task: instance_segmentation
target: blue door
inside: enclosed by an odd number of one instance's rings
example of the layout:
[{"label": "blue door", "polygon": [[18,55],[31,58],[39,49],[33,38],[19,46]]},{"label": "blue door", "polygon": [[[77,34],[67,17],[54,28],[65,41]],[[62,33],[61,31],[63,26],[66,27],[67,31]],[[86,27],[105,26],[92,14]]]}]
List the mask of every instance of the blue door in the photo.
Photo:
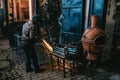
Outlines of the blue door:
[{"label": "blue door", "polygon": [[67,44],[71,42],[75,42],[80,41],[81,36],[82,32],[82,30],[84,27],[82,25],[82,20],[83,22],[82,16],[83,8],[82,10],[83,4],[83,0],[62,0],[62,15],[64,18],[62,20],[62,27],[61,32],[62,30],[61,35],[60,42],[64,44],[66,43]]},{"label": "blue door", "polygon": [[90,16],[93,15],[97,15],[99,17],[99,21],[98,26],[99,27],[103,29],[104,29],[105,25],[106,14],[107,8],[107,4],[108,0],[90,0],[90,10],[89,23],[89,27],[90,25]]}]

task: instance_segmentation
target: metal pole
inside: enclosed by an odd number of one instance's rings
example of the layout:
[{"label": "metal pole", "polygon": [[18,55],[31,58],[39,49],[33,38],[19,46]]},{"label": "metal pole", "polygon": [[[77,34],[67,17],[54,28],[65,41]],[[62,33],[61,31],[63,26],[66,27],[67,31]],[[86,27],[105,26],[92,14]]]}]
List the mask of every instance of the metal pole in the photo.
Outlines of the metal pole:
[{"label": "metal pole", "polygon": [[34,14],[36,14],[36,0],[34,0]]},{"label": "metal pole", "polygon": [[39,6],[40,8],[39,4],[39,0],[34,0],[34,14],[39,14]]}]

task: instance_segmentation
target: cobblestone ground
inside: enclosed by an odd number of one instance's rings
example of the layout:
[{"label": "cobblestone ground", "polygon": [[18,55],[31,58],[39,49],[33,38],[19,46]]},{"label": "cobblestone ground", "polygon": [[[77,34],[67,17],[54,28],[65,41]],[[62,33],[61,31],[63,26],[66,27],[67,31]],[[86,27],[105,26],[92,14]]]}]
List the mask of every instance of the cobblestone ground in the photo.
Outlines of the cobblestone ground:
[{"label": "cobblestone ground", "polygon": [[[65,78],[63,77],[63,73],[62,71],[54,70],[56,71],[51,71],[50,61],[49,60],[44,64],[40,65],[43,66],[41,67],[45,69],[43,73],[34,73],[34,71],[29,73],[26,73],[25,68],[25,58],[24,51],[19,49],[11,48],[9,48],[8,44],[8,40],[0,40],[0,66],[3,66],[1,67],[3,68],[0,67],[0,80],[116,80],[120,80],[120,74],[118,73],[111,72],[107,72],[104,70],[98,69],[99,73],[98,73],[92,77],[88,77],[88,79],[85,78],[87,77],[85,75],[81,73],[77,74],[74,75],[76,76],[70,77],[69,73],[68,75],[67,73],[67,78]],[[85,79],[83,79],[84,77]]]}]

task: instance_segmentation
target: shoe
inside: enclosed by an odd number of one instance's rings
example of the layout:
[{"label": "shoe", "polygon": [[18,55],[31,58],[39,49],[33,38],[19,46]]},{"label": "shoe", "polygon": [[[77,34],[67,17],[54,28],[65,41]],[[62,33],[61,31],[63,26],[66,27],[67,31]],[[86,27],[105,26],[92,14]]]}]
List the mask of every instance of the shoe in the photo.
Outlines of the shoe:
[{"label": "shoe", "polygon": [[26,72],[32,72],[33,70],[33,68],[31,67],[27,69],[26,68]]},{"label": "shoe", "polygon": [[40,69],[35,69],[35,73],[40,73],[44,71],[45,70],[38,68]]}]

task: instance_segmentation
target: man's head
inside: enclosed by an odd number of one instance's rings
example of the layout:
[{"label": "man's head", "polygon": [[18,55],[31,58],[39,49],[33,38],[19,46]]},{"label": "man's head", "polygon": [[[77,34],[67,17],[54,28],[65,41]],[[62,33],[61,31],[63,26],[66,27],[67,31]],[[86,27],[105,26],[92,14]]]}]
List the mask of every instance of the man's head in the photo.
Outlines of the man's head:
[{"label": "man's head", "polygon": [[33,24],[37,24],[39,20],[39,16],[36,14],[34,14],[32,18],[32,20]]},{"label": "man's head", "polygon": [[35,18],[33,19],[32,20],[32,21],[34,25],[37,24],[37,19]]}]

